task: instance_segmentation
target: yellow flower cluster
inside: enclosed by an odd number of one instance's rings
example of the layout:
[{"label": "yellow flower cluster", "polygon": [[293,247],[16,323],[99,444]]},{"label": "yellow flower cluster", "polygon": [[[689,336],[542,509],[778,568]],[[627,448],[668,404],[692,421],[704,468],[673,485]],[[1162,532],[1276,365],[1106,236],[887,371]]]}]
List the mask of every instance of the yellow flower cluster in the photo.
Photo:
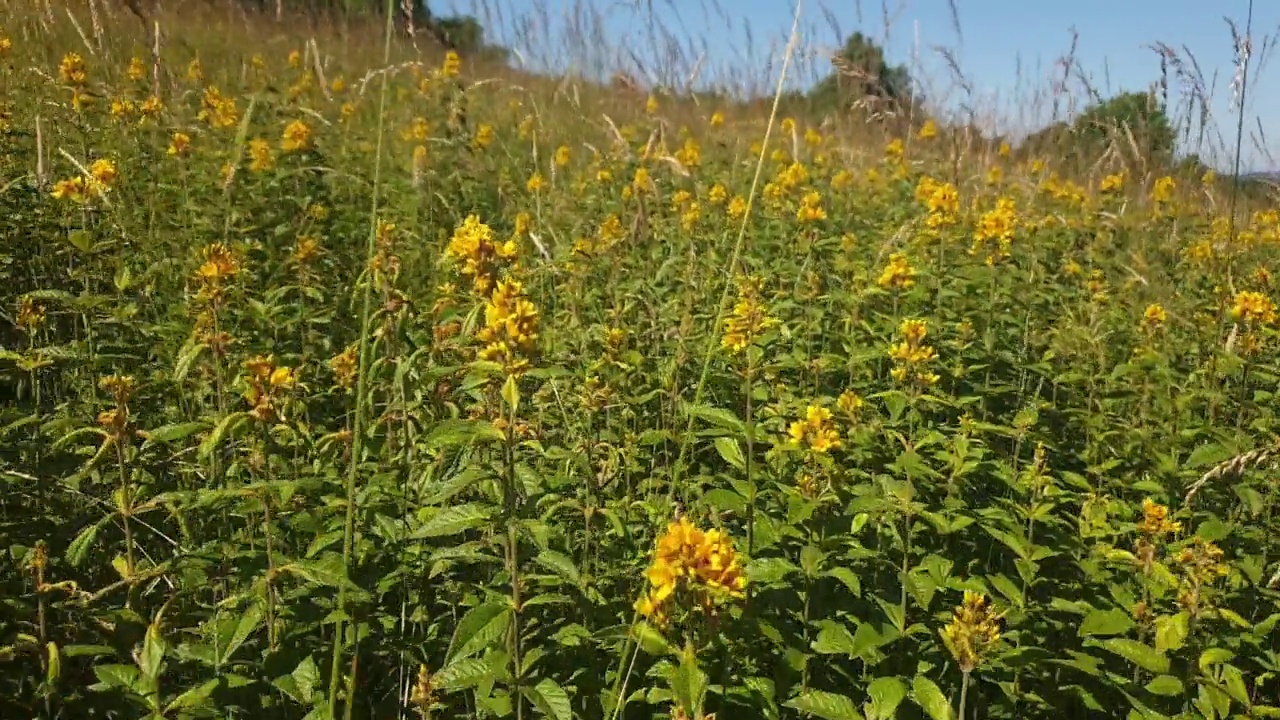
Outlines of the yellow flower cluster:
[{"label": "yellow flower cluster", "polygon": [[357,343],[352,343],[341,353],[329,359],[328,366],[334,374],[336,386],[348,392],[354,388],[358,370],[358,347]]},{"label": "yellow flower cluster", "polygon": [[30,335],[43,326],[46,320],[46,312],[44,307],[28,295],[24,295],[19,301],[15,321],[16,325]]},{"label": "yellow flower cluster", "polygon": [[1159,304],[1154,303],[1149,305],[1144,312],[1142,324],[1146,331],[1152,332],[1164,325],[1167,320],[1167,311]]},{"label": "yellow flower cluster", "polygon": [[719,529],[703,531],[683,517],[669,524],[665,533],[658,539],[652,560],[646,572],[649,587],[645,594],[635,605],[636,611],[660,625],[665,625],[669,616],[667,609],[682,584],[708,613],[725,600],[744,597],[746,582],[731,538]]},{"label": "yellow flower cluster", "polygon": [[1137,530],[1142,534],[1155,537],[1178,532],[1182,529],[1181,523],[1168,520],[1168,507],[1155,502],[1150,498],[1144,498],[1142,507],[1144,515],[1137,525]]},{"label": "yellow flower cluster", "polygon": [[877,284],[882,288],[907,289],[915,284],[916,271],[904,254],[900,253],[892,253],[888,263],[877,280]]},{"label": "yellow flower cluster", "polygon": [[115,406],[99,414],[97,420],[99,424],[112,433],[115,438],[120,438],[128,422],[129,416],[128,404],[136,391],[136,383],[133,376],[110,375],[102,378],[99,382],[99,388],[111,396]]},{"label": "yellow flower cluster", "polygon": [[1100,183],[1099,188],[1100,193],[1108,195],[1117,195],[1123,192],[1126,177],[1124,172],[1106,175]]},{"label": "yellow flower cluster", "polygon": [[901,324],[899,330],[903,339],[890,347],[889,355],[896,363],[891,372],[892,377],[899,382],[913,381],[919,385],[928,386],[936,384],[940,377],[924,367],[936,358],[935,348],[923,343],[928,331],[925,321],[917,319],[904,319]]},{"label": "yellow flower cluster", "polygon": [[471,278],[474,291],[480,295],[488,295],[504,272],[511,266],[516,256],[517,246],[514,238],[504,241],[496,241],[492,229],[475,215],[469,215],[455,231],[446,249],[446,255],[462,262],[462,274]]},{"label": "yellow flower cluster", "polygon": [[725,321],[724,333],[722,337],[722,347],[734,353],[740,353],[753,343],[765,332],[778,324],[778,320],[769,315],[761,297],[763,282],[761,278],[753,276],[745,276],[738,279],[738,299]]},{"label": "yellow flower cluster", "polygon": [[539,327],[539,314],[536,306],[522,295],[523,287],[520,282],[512,280],[500,280],[496,285],[485,311],[485,325],[476,335],[485,346],[479,353],[480,359],[500,363],[508,374],[519,374],[527,368],[529,359],[535,351]]},{"label": "yellow flower cluster", "polygon": [[829,409],[814,405],[808,405],[804,419],[795,421],[789,427],[790,444],[795,447],[806,447],[813,452],[821,454],[841,446],[842,442],[832,420],[832,414]]},{"label": "yellow flower cluster", "polygon": [[1264,294],[1254,291],[1242,291],[1237,294],[1232,308],[1230,312],[1232,317],[1249,325],[1271,325],[1277,322],[1277,312],[1274,302]]},{"label": "yellow flower cluster", "polygon": [[296,383],[296,374],[291,368],[275,365],[273,356],[255,356],[245,362],[247,388],[244,397],[251,407],[249,415],[260,422],[269,423],[280,417],[280,406],[285,395]]},{"label": "yellow flower cluster", "polygon": [[66,199],[81,203],[105,195],[119,177],[118,168],[112,160],[101,158],[91,164],[86,174],[58,181],[53,185],[52,196],[57,199]]},{"label": "yellow flower cluster", "polygon": [[286,126],[281,139],[281,149],[285,152],[293,152],[307,149],[311,144],[312,132],[310,127],[301,120],[294,120]]},{"label": "yellow flower cluster", "polygon": [[83,87],[87,81],[87,66],[82,56],[74,52],[68,52],[62,59],[59,66],[59,74],[64,84],[76,88]]},{"label": "yellow flower cluster", "polygon": [[983,594],[965,590],[962,604],[954,611],[952,620],[941,632],[944,643],[955,659],[963,673],[967,674],[973,671],[982,661],[991,647],[1000,640],[999,616],[995,613],[988,600]]},{"label": "yellow flower cluster", "polygon": [[917,184],[915,191],[916,200],[925,206],[929,214],[926,220],[928,226],[935,229],[954,224],[957,220],[959,212],[959,196],[958,189],[952,184],[948,182],[940,182],[929,176],[923,176]]},{"label": "yellow flower cluster", "polygon": [[816,191],[809,191],[803,198],[797,213],[797,221],[802,224],[807,224],[816,222],[827,219],[827,215],[821,204],[822,198],[820,194]]},{"label": "yellow flower cluster", "polygon": [[214,128],[223,129],[236,125],[239,119],[236,99],[223,96],[219,88],[215,86],[205,87],[202,98],[202,108],[197,115],[198,119]]},{"label": "yellow flower cluster", "polygon": [[999,197],[995,207],[981,215],[975,228],[971,253],[976,255],[985,248],[988,253],[986,259],[987,264],[992,265],[1008,257],[1018,222],[1018,216],[1013,198]]}]

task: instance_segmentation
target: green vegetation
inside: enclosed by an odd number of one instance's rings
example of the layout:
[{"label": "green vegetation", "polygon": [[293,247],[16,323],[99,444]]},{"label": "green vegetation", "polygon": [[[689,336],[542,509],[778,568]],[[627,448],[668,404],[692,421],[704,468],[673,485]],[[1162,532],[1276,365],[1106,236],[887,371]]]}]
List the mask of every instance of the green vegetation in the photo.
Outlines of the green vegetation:
[{"label": "green vegetation", "polygon": [[[135,19],[104,10],[90,22],[15,6],[0,23],[0,533],[0,715],[45,718],[819,718],[1274,718],[1280,715],[1280,520],[1277,516],[1277,216],[1273,196],[1242,199],[1200,169],[1162,166],[1170,123],[1141,96],[1124,95],[1082,116],[1063,145],[1014,148],[929,119],[878,124],[845,109],[865,94],[905,100],[911,83],[867,38],[851,37],[845,59],[870,71],[853,86],[834,75],[814,92],[841,113],[763,116],[755,105],[620,90],[519,73],[490,59],[452,53],[358,18],[305,29],[198,8],[163,19],[159,74]],[[459,20],[458,45],[489,47],[478,27]]]}]

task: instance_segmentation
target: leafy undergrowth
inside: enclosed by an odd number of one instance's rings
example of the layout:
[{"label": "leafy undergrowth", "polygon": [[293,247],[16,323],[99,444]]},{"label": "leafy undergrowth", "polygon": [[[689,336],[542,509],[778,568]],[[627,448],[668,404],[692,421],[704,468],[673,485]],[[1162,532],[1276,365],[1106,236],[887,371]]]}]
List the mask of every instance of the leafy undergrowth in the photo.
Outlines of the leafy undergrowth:
[{"label": "leafy undergrowth", "polygon": [[301,38],[290,55],[230,47],[199,57],[169,42],[159,84],[123,38],[89,54],[75,35],[40,37],[30,19],[3,28],[0,221],[3,228],[3,537],[0,701],[12,717],[330,717],[775,718],[1280,717],[1280,528],[1269,467],[1275,442],[1277,213],[1271,209],[1228,221],[1229,198],[1209,179],[1142,176],[1117,164],[1074,182],[996,146],[957,165],[948,131],[933,124],[876,148],[844,142],[841,128],[777,118],[764,145],[759,118],[736,118],[730,105],[671,120],[666,97],[637,98],[616,122],[568,98],[481,77],[452,57],[426,64],[398,46],[391,62],[322,59]]}]

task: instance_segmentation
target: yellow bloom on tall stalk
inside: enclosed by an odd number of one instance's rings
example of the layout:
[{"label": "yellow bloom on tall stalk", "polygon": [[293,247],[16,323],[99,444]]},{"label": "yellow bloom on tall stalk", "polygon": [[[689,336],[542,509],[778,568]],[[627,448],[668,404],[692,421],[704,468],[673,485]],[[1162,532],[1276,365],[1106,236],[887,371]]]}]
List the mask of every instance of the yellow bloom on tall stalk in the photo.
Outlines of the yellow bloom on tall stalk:
[{"label": "yellow bloom on tall stalk", "polygon": [[181,132],[175,132],[172,136],[167,152],[168,155],[178,157],[185,157],[189,151],[191,139],[189,135]]},{"label": "yellow bloom on tall stalk", "polygon": [[479,359],[501,364],[506,372],[513,375],[521,373],[527,368],[529,359],[536,350],[536,342],[539,336],[539,313],[535,305],[522,295],[523,287],[519,281],[498,281],[485,310],[485,325],[477,334],[477,338],[486,345],[479,353]]},{"label": "yellow bloom on tall stalk", "polygon": [[892,253],[888,263],[877,280],[877,284],[882,288],[907,289],[915,284],[916,271],[903,253]]},{"label": "yellow bloom on tall stalk", "polygon": [[829,409],[815,405],[808,405],[804,419],[794,421],[789,428],[790,444],[794,447],[804,447],[816,453],[823,454],[842,445],[842,441],[832,421],[832,414]]},{"label": "yellow bloom on tall stalk", "polygon": [[924,140],[928,140],[934,138],[938,133],[938,127],[936,123],[933,119],[928,119],[922,126],[918,132],[917,139]]},{"label": "yellow bloom on tall stalk", "polygon": [[701,165],[701,148],[694,138],[689,137],[685,139],[682,148],[675,153],[676,160],[686,167],[697,167]]},{"label": "yellow bloom on tall stalk", "polygon": [[112,160],[104,158],[100,158],[91,163],[89,170],[89,176],[96,185],[99,192],[104,192],[110,188],[115,182],[119,176],[118,168]]},{"label": "yellow bloom on tall stalk", "polygon": [[441,71],[441,75],[447,78],[457,77],[460,73],[461,69],[461,58],[457,52],[450,50],[446,55],[442,64]]},{"label": "yellow bloom on tall stalk", "polygon": [[545,185],[545,181],[541,173],[535,171],[529,178],[526,183],[526,187],[529,192],[536,193],[540,191]]},{"label": "yellow bloom on tall stalk", "polygon": [[1255,291],[1242,291],[1236,294],[1234,304],[1229,313],[1234,319],[1242,321],[1248,325],[1274,325],[1277,320],[1277,314],[1276,307],[1272,300],[1265,295]]},{"label": "yellow bloom on tall stalk", "polygon": [[978,667],[989,651],[1000,639],[999,615],[995,613],[987,598],[982,594],[965,590],[963,603],[954,610],[952,621],[940,632],[944,642],[964,674],[968,674]]},{"label": "yellow bloom on tall stalk", "polygon": [[656,114],[659,109],[659,104],[656,96],[650,94],[647,99],[645,108],[647,113],[651,115]]},{"label": "yellow bloom on tall stalk", "polygon": [[1144,499],[1142,504],[1143,516],[1136,526],[1137,530],[1142,534],[1154,537],[1180,532],[1182,528],[1181,523],[1168,520],[1168,507],[1157,503],[1148,497]]},{"label": "yellow bloom on tall stalk", "polygon": [[0,57],[6,56],[12,51],[12,40],[7,36],[0,36]]},{"label": "yellow bloom on tall stalk", "polygon": [[1172,202],[1174,193],[1176,189],[1176,183],[1171,176],[1165,176],[1156,180],[1151,191],[1151,199],[1158,207]]},{"label": "yellow bloom on tall stalk", "polygon": [[555,166],[563,168],[568,166],[571,161],[571,149],[566,145],[561,145],[556,150],[553,159]]},{"label": "yellow bloom on tall stalk", "polygon": [[767,330],[777,325],[779,320],[770,316],[761,298],[763,283],[761,277],[745,276],[738,279],[738,299],[725,321],[724,333],[722,339],[722,347],[733,353],[740,353],[762,336]]},{"label": "yellow bloom on tall stalk", "polygon": [[290,67],[295,69],[300,67],[302,63],[302,53],[296,49],[292,49],[287,56],[287,61]]},{"label": "yellow bloom on tall stalk", "polygon": [[992,265],[1008,257],[1018,224],[1018,216],[1013,199],[1006,196],[998,198],[995,207],[981,215],[975,228],[970,253],[977,254],[985,249],[988,253],[986,258],[987,264]]},{"label": "yellow bloom on tall stalk", "polygon": [[295,120],[288,124],[283,132],[281,142],[281,149],[285,152],[293,152],[307,149],[311,145],[312,131],[307,124],[300,120]]},{"label": "yellow bloom on tall stalk", "polygon": [[712,128],[717,128],[722,127],[725,121],[725,117],[721,111],[717,110],[710,116],[709,123]]},{"label": "yellow bloom on tall stalk", "polygon": [[1121,172],[1107,175],[1103,178],[1099,186],[1099,192],[1106,194],[1118,194],[1122,192],[1125,184],[1125,173]]},{"label": "yellow bloom on tall stalk", "polygon": [[250,159],[250,164],[249,169],[253,172],[264,172],[274,167],[274,158],[270,144],[265,139],[252,139],[248,145],[248,151]]},{"label": "yellow bloom on tall stalk", "polygon": [[936,384],[940,378],[937,374],[927,370],[925,366],[937,357],[934,348],[924,343],[927,332],[927,325],[922,319],[904,319],[898,330],[903,339],[890,347],[889,355],[896,365],[891,371],[891,376],[898,382],[912,381],[920,385],[927,386]]},{"label": "yellow bloom on tall stalk", "polygon": [[223,129],[235,126],[239,119],[238,111],[235,99],[223,96],[219,88],[215,86],[210,86],[204,89],[202,100],[202,108],[197,118],[215,128]]},{"label": "yellow bloom on tall stalk", "polygon": [[455,231],[446,249],[446,255],[463,263],[462,274],[471,278],[474,291],[481,295],[488,295],[502,274],[516,258],[517,246],[514,238],[501,242],[496,241],[492,229],[475,215],[469,215]]},{"label": "yellow bloom on tall stalk", "polygon": [[87,66],[82,56],[74,52],[64,54],[59,66],[59,74],[64,84],[76,88],[83,87],[87,81]]},{"label": "yellow bloom on tall stalk", "polygon": [[1148,332],[1152,332],[1163,326],[1167,319],[1167,313],[1163,307],[1159,304],[1154,303],[1149,305],[1144,312],[1143,319],[1143,326]]},{"label": "yellow bloom on tall stalk", "polygon": [[727,600],[744,598],[746,581],[731,537],[716,528],[703,532],[684,516],[668,525],[663,535],[658,538],[650,564],[645,573],[648,589],[635,604],[636,611],[660,626],[667,624],[670,616],[669,609],[682,587],[689,592],[688,599],[710,614]]},{"label": "yellow bloom on tall stalk", "polygon": [[820,193],[816,191],[811,191],[805,194],[797,211],[797,221],[802,224],[808,224],[824,220],[828,217],[821,204],[822,200]]},{"label": "yellow bloom on tall stalk", "polygon": [[492,125],[486,123],[481,125],[477,128],[473,142],[476,148],[480,149],[484,149],[490,146],[494,140],[495,136],[495,132]]},{"label": "yellow bloom on tall stalk", "polygon": [[15,319],[16,325],[30,335],[44,325],[46,320],[46,312],[44,307],[28,295],[23,295],[19,301]]}]

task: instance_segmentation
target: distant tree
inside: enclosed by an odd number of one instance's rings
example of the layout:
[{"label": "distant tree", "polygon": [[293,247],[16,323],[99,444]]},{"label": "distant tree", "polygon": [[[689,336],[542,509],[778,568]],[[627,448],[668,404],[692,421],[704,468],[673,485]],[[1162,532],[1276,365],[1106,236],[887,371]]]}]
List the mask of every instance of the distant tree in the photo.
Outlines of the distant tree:
[{"label": "distant tree", "polygon": [[1082,141],[1091,146],[1103,146],[1117,139],[1127,144],[1130,135],[1141,151],[1150,159],[1171,160],[1175,146],[1176,134],[1163,108],[1153,93],[1139,92],[1126,92],[1087,108],[1072,124],[1072,130]]},{"label": "distant tree", "polygon": [[856,102],[869,97],[891,102],[900,105],[908,105],[916,101],[913,91],[913,82],[906,65],[892,65],[887,62],[883,48],[869,37],[859,32],[855,32],[846,39],[841,50],[832,57],[833,72],[818,82],[808,96],[817,109],[844,109]]}]

